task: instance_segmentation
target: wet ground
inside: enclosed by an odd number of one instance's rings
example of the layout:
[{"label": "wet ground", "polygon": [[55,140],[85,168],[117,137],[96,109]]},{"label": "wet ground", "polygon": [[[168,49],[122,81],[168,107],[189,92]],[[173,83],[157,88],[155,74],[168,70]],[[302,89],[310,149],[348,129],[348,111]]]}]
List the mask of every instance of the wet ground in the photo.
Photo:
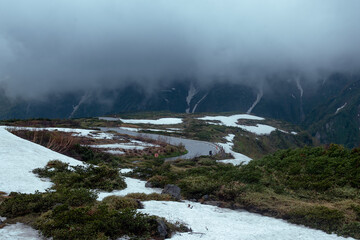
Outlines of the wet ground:
[{"label": "wet ground", "polygon": [[118,128],[112,128],[102,127],[100,131],[114,131],[122,134],[126,134],[132,136],[140,136],[146,138],[163,141],[172,145],[180,145],[180,144],[184,145],[188,153],[184,155],[171,158],[168,158],[167,161],[170,161],[180,159],[191,159],[195,157],[205,155],[209,155],[211,150],[211,154],[216,154],[219,150],[218,146],[212,143],[203,141],[193,140],[183,138],[168,136],[161,135],[157,134],[141,133]]}]

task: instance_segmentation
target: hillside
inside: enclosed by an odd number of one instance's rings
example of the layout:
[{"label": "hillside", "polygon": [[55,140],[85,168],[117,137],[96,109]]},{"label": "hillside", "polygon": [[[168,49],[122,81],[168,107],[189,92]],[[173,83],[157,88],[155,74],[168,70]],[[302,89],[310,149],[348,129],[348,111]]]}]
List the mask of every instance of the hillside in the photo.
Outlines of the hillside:
[{"label": "hillside", "polygon": [[357,146],[360,142],[358,114],[359,99],[360,93],[359,77],[355,75],[336,73],[325,79],[321,79],[317,82],[310,82],[303,79],[299,80],[288,79],[286,75],[269,78],[263,87],[251,87],[243,84],[226,82],[215,82],[204,87],[191,80],[168,83],[157,86],[149,92],[140,85],[130,84],[125,88],[102,91],[69,93],[65,94],[57,94],[46,97],[41,100],[10,100],[2,93],[0,97],[4,100],[0,101],[0,119],[23,118],[67,118],[94,117],[119,113],[128,113],[148,111],[167,111],[176,113],[227,112],[231,111],[250,112],[263,117],[285,121],[302,126],[322,143],[337,143],[352,147]]},{"label": "hillside", "polygon": [[[52,236],[57,239],[100,239],[120,237],[124,235],[147,238],[151,236],[161,239],[174,233],[173,239],[222,239],[235,238],[240,235],[245,236],[249,239],[312,239],[345,239],[335,235],[287,223],[283,221],[243,211],[232,210],[227,208],[243,208],[264,214],[283,218],[289,221],[304,224],[330,232],[335,231],[340,235],[358,237],[353,229],[357,222],[345,226],[338,223],[349,216],[328,209],[318,212],[317,202],[312,208],[299,212],[295,209],[293,217],[289,218],[284,215],[275,215],[277,207],[288,204],[287,198],[288,191],[295,191],[289,198],[298,198],[303,192],[286,184],[286,176],[278,179],[279,186],[285,187],[280,191],[274,181],[267,179],[273,175],[257,174],[260,168],[271,173],[277,157],[285,152],[279,152],[257,161],[252,161],[238,167],[221,162],[228,155],[202,156],[191,159],[166,162],[153,155],[152,148],[161,148],[144,142],[146,138],[134,140],[132,136],[111,132],[64,127],[83,125],[120,125],[124,128],[145,132],[159,130],[166,135],[179,135],[190,119],[171,118],[135,119],[124,118],[120,121],[109,121],[90,119],[57,121],[37,120],[7,122],[9,131],[55,150],[77,158],[81,162],[15,136],[2,127],[0,131],[0,137],[7,141],[0,141],[0,159],[9,163],[1,175],[0,188],[6,190],[1,197],[0,216],[7,217],[5,224],[20,222],[31,225],[47,237]],[[294,130],[285,126],[270,126],[270,121],[251,115],[238,115],[222,116],[216,115],[191,120],[210,126],[223,127],[226,141],[230,141],[230,132],[239,131],[240,135],[245,133],[266,137],[276,131],[294,137],[296,132],[280,132]],[[39,240],[39,233],[23,224],[18,223],[0,229],[1,236],[17,236],[25,233]],[[177,183],[181,188],[181,194],[185,201],[176,201],[168,195],[158,194],[162,189],[145,187],[148,183],[134,178],[145,179],[155,187],[162,187],[167,183]],[[344,180],[337,187],[339,201],[344,197],[354,200],[354,212],[357,208],[357,198],[351,196],[352,190],[346,195],[341,195],[340,187],[347,186],[346,174]],[[22,178],[13,178],[11,186],[6,183],[9,176],[15,176],[14,170],[26,173]],[[301,150],[286,150],[291,156],[308,154],[309,148]],[[330,156],[334,151],[341,155],[347,154],[351,160],[353,155],[343,149],[324,152]],[[105,154],[110,149],[125,150],[130,148],[135,150],[122,153]],[[300,213],[310,217],[304,222],[295,222]],[[46,162],[54,158],[69,161],[70,165],[56,161]],[[309,193],[307,202],[318,201]],[[332,222],[337,224],[327,229],[323,225]],[[144,215],[144,213],[166,218],[166,220]],[[37,177],[45,180],[45,184],[39,185],[34,182],[41,182]],[[95,168],[83,162],[91,162],[99,166]],[[28,194],[12,193],[6,196],[11,191],[27,192]],[[140,149],[145,150],[139,155],[132,155]],[[224,136],[219,133],[213,136],[218,139]],[[327,192],[320,193],[317,197],[326,196]],[[316,220],[321,220],[320,226],[315,224]],[[267,197],[279,200],[266,201]],[[320,148],[312,150],[321,154]],[[79,143],[88,145],[79,148]],[[277,171],[285,172],[281,166]],[[52,191],[45,191],[47,187],[51,187]],[[124,169],[125,165],[134,169]],[[278,206],[270,206],[271,201]],[[292,203],[302,201],[293,199]],[[42,124],[52,127],[44,128]],[[161,144],[159,139],[155,144]],[[68,231],[69,228],[77,231]],[[265,163],[266,168],[261,167]],[[259,194],[263,197],[255,197]]]}]

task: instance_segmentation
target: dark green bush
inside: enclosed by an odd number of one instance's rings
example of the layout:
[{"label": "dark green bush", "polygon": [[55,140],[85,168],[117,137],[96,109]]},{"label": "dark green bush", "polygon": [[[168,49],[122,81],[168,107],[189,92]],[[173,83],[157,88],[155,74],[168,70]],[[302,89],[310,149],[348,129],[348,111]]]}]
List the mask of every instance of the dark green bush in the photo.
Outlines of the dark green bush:
[{"label": "dark green bush", "polygon": [[178,183],[179,186],[182,190],[182,194],[187,197],[189,198],[193,198],[198,199],[205,195],[208,195],[213,193],[220,188],[221,184],[221,183],[210,178],[203,176],[192,176],[180,180]]},{"label": "dark green bush", "polygon": [[254,183],[264,181],[274,188],[279,185],[283,185],[293,190],[306,189],[306,190],[327,191],[333,188],[347,186],[360,189],[360,175],[357,170],[360,166],[360,152],[356,150],[350,150],[338,145],[332,144],[327,148],[317,147],[313,148],[307,147],[299,149],[287,150],[282,150],[258,160],[253,160],[247,165],[243,166],[240,170],[242,180],[248,183]]},{"label": "dark green bush", "polygon": [[358,222],[350,222],[352,223],[345,224],[337,233],[342,235],[346,237],[350,237],[350,236],[356,239],[360,239],[360,223]]},{"label": "dark green bush", "polygon": [[55,184],[55,188],[63,187],[68,188],[81,188],[98,189],[108,191],[123,189],[126,187],[126,184],[123,177],[120,175],[118,170],[105,165],[96,166],[92,165],[82,166],[69,166],[69,164],[58,161],[50,161],[45,168],[39,168],[32,171],[40,177],[49,177]]},{"label": "dark green bush", "polygon": [[161,201],[171,201],[175,200],[170,195],[166,194],[150,193],[152,194],[138,193],[131,193],[126,195],[127,198],[135,199],[143,201],[148,201],[152,200]]},{"label": "dark green bush", "polygon": [[106,205],[91,206],[76,208],[72,208],[65,204],[54,207],[53,210],[43,214],[36,223],[36,227],[47,237],[53,237],[54,240],[89,239],[115,239],[124,235],[148,238],[157,233],[157,225],[156,218],[144,214],[138,213],[134,210],[128,209],[117,210],[111,209]]},{"label": "dark green bush", "polygon": [[132,198],[127,197],[115,196],[108,196],[102,200],[102,203],[106,204],[110,209],[119,210],[126,208],[133,209],[137,209],[141,207],[141,203]]},{"label": "dark green bush", "polygon": [[313,207],[306,208],[293,210],[289,215],[289,220],[292,222],[319,229],[321,229],[329,233],[333,232],[339,229],[343,224],[344,214],[338,210],[329,208],[322,206],[317,206]]},{"label": "dark green bush", "polygon": [[10,193],[9,198],[5,199],[0,205],[0,215],[5,217],[12,218],[29,214],[45,212],[51,209],[58,204],[67,204],[70,206],[80,206],[85,204],[94,203],[98,195],[93,192],[87,189],[73,189],[63,188],[55,192],[49,192],[43,193],[37,192],[33,194],[16,193],[14,192]]}]

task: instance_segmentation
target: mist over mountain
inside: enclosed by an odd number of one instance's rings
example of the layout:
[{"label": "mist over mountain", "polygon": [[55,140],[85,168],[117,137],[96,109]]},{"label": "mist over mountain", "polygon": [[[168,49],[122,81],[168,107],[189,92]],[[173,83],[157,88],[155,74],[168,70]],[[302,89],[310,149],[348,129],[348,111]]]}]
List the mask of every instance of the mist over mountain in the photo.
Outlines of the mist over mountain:
[{"label": "mist over mountain", "polygon": [[57,118],[91,117],[122,112],[157,111],[185,112],[189,113],[239,111],[287,121],[301,125],[324,143],[335,142],[351,146],[360,145],[360,107],[360,78],[360,29],[359,0],[322,0],[308,1],[293,0],[197,1],[184,0],[176,1],[157,0],[107,1],[83,0],[70,1],[22,0],[16,1],[0,0],[0,119],[45,117]]},{"label": "mist over mountain", "polygon": [[124,88],[130,82],[138,84],[148,92],[157,91],[174,81],[196,80],[197,84],[205,88],[217,81],[239,83],[266,89],[269,84],[268,79],[278,75],[285,76],[292,82],[301,77],[302,81],[314,82],[335,72],[357,73],[359,69],[360,43],[359,13],[360,4],[357,0],[340,1],[336,0],[322,1],[279,0],[263,1],[192,1],[188,0],[174,1],[157,0],[149,2],[144,0],[122,1],[69,0],[49,2],[45,0],[21,1],[0,0],[0,85],[6,95],[12,98],[39,99],[58,93],[97,92]]}]

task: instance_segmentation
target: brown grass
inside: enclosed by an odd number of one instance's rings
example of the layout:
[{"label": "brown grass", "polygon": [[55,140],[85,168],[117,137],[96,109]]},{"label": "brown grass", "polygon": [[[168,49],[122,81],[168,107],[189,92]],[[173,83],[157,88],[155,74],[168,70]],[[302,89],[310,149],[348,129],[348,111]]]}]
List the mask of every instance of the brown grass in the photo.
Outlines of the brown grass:
[{"label": "brown grass", "polygon": [[73,136],[72,135],[71,133],[55,131],[49,131],[45,130],[39,131],[19,130],[15,129],[10,132],[20,137],[41,145],[46,147],[54,151],[64,154],[68,152],[71,147],[77,144],[80,142],[78,138]]}]

